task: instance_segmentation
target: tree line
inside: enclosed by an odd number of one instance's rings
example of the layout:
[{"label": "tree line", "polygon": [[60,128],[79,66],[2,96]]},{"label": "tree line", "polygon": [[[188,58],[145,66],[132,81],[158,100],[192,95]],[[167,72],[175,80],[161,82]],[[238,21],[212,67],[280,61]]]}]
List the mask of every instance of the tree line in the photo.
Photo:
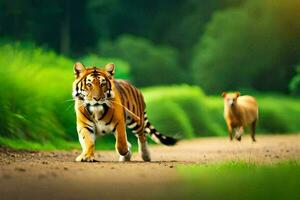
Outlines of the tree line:
[{"label": "tree line", "polygon": [[50,1],[26,0],[0,0],[0,37],[4,40],[12,41],[19,40],[32,41],[45,48],[49,48],[70,57],[76,58],[91,54],[101,57],[108,57],[121,59],[129,64],[133,82],[138,86],[144,86],[181,83],[187,83],[199,85],[208,93],[218,93],[223,90],[253,89],[260,91],[269,91],[298,94],[299,82],[297,76],[297,66],[299,65],[300,43],[299,1],[289,0],[223,0],[188,0],[184,1],[154,0],[150,1],[130,0],[57,0]]}]

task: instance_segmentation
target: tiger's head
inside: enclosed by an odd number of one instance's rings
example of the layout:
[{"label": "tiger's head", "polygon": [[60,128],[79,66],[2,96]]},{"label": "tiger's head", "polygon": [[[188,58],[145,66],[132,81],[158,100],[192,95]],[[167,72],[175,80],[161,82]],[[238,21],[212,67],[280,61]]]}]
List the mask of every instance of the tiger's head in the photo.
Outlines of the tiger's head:
[{"label": "tiger's head", "polygon": [[87,68],[78,61],[74,66],[75,80],[73,83],[73,90],[72,94],[74,99],[78,99],[82,101],[85,105],[96,106],[107,103],[110,99],[114,98],[113,87],[114,87],[113,82],[113,77],[115,70],[115,66],[111,63],[106,65],[104,70],[96,67]]}]

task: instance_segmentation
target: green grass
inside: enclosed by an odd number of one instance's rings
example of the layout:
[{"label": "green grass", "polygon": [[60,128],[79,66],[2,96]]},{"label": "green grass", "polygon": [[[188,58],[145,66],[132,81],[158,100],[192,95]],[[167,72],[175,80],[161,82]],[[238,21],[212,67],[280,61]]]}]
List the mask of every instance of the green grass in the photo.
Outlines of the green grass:
[{"label": "green grass", "polygon": [[286,199],[293,200],[300,199],[300,163],[297,161],[288,161],[276,164],[259,164],[261,165],[239,162],[230,162],[219,164],[187,166],[179,166],[178,170],[184,182],[182,188],[180,188],[177,198],[196,199],[221,199],[225,200],[236,199],[250,200],[251,199],[259,200],[266,199]]}]

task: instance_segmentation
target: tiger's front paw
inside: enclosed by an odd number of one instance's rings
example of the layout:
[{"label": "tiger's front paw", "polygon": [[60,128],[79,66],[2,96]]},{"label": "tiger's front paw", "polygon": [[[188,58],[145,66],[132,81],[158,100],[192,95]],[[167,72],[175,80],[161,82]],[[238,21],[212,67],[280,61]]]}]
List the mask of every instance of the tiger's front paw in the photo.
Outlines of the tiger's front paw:
[{"label": "tiger's front paw", "polygon": [[78,156],[75,160],[77,162],[99,162],[93,157],[95,156],[88,156],[82,153],[82,154]]}]

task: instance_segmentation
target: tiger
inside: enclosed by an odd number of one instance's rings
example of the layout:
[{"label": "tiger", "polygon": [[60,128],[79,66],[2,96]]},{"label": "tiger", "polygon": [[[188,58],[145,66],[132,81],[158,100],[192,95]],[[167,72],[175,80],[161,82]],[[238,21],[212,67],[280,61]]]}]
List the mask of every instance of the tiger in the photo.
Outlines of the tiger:
[{"label": "tiger", "polygon": [[126,126],[137,136],[138,143],[138,147],[142,160],[146,162],[151,162],[151,156],[148,148],[147,133],[157,143],[161,143],[170,146],[177,144],[178,139],[164,135],[157,131],[151,124],[148,119],[146,111],[146,105],[142,93],[134,86],[125,80],[118,79],[114,79],[115,69],[115,65],[110,63],[101,68],[99,67],[85,67],[81,62],[75,62],[74,67],[75,79],[73,83],[73,90],[72,95],[75,102],[76,124],[77,131],[82,150],[81,154],[74,159],[78,162],[97,162],[94,155],[96,136],[101,136],[110,133],[115,134],[115,148],[119,156],[119,162],[130,161],[132,155],[131,150],[131,146],[127,139]]}]

